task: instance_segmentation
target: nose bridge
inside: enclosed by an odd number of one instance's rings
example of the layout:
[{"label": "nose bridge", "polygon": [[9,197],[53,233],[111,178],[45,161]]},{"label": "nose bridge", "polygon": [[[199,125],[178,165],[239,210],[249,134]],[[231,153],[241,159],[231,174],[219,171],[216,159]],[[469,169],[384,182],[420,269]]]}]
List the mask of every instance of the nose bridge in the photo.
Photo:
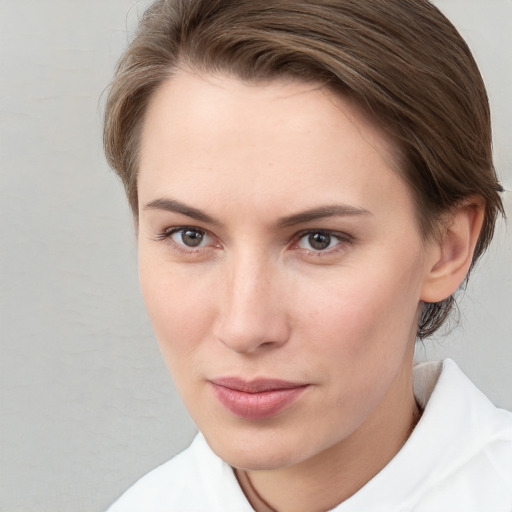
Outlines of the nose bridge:
[{"label": "nose bridge", "polygon": [[223,290],[216,335],[221,342],[238,352],[251,352],[263,345],[277,345],[286,341],[288,334],[286,319],[282,301],[280,305],[279,274],[277,266],[265,253],[254,251],[247,251],[234,255],[229,264],[229,271],[223,285]]}]

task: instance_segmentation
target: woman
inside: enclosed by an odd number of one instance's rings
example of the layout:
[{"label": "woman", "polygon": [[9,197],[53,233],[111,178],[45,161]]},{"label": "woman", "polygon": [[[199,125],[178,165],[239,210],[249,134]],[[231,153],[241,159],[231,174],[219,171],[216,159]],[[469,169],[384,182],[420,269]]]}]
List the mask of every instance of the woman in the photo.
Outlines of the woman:
[{"label": "woman", "polygon": [[488,103],[480,74],[464,41],[444,16],[427,1],[273,0],[166,0],[154,3],[145,14],[136,38],[121,60],[109,95],[105,124],[105,147],[109,162],[123,180],[133,212],[138,236],[140,279],[145,302],[163,354],[178,389],[200,433],[189,449],[140,480],[110,510],[362,511],[512,510],[512,421],[510,413],[494,408],[450,361],[413,366],[414,340],[427,338],[443,324],[454,302],[453,296],[491,240],[496,217],[503,210],[492,162]]}]

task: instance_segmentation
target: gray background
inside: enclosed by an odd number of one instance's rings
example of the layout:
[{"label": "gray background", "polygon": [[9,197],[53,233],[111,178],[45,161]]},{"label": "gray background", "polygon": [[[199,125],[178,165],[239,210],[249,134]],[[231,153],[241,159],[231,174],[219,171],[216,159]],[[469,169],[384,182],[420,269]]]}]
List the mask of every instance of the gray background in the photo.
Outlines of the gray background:
[{"label": "gray background", "polygon": [[[135,242],[128,210],[120,184],[104,162],[101,147],[102,91],[111,78],[113,67],[147,2],[127,0],[0,0],[0,341],[0,510],[7,512],[101,511],[138,477],[187,445],[195,430],[180,403],[159,354],[138,291]],[[494,246],[476,272],[461,304],[461,323],[447,339],[430,341],[418,351],[418,359],[451,356],[497,405],[512,409],[511,341],[512,325],[512,235],[501,221]],[[437,0],[437,4],[446,12],[471,44],[488,86],[494,117],[496,165],[505,187],[512,190],[512,2],[508,0]],[[511,191],[504,195],[509,218],[512,214]]]}]

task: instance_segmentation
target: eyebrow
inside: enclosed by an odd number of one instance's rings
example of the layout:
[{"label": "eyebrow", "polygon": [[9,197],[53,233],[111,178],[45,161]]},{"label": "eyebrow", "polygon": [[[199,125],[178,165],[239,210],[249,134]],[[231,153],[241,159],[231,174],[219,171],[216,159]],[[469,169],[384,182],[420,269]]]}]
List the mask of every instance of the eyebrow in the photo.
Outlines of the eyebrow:
[{"label": "eyebrow", "polygon": [[[280,218],[276,224],[279,228],[285,228],[326,218],[333,217],[340,217],[364,215],[372,215],[368,210],[348,205],[340,205],[336,204],[318,207],[301,212],[288,216]],[[143,210],[152,209],[156,209],[169,211],[182,214],[196,220],[218,226],[222,225],[221,222],[210,215],[200,210],[173,199],[161,198],[149,202],[144,206]]]},{"label": "eyebrow", "polygon": [[279,219],[277,225],[282,228],[294,226],[295,225],[331,217],[339,217],[365,215],[371,215],[371,212],[365,209],[347,205],[329,205],[311,209]]},{"label": "eyebrow", "polygon": [[169,211],[182,214],[196,220],[214,225],[220,225],[221,223],[213,217],[200,210],[175,200],[162,198],[160,198],[149,202],[144,206],[144,210],[151,209],[156,209]]}]

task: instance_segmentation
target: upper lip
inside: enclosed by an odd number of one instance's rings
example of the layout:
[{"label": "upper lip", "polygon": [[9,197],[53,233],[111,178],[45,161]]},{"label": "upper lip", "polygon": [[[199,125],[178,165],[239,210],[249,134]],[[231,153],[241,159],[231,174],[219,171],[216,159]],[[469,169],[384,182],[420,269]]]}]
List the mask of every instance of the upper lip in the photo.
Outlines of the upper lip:
[{"label": "upper lip", "polygon": [[237,377],[221,377],[210,380],[213,384],[246,393],[259,393],[269,391],[281,390],[297,388],[306,386],[308,384],[286,381],[279,379],[274,379],[260,378],[249,380]]}]

